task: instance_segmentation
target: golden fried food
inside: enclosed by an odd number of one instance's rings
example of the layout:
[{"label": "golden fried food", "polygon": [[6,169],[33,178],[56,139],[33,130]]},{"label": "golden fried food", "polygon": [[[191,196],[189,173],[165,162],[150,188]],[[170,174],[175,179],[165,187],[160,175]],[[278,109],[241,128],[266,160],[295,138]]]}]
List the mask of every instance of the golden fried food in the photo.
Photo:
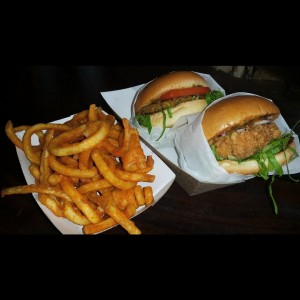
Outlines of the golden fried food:
[{"label": "golden fried food", "polygon": [[[77,225],[81,225],[83,234],[93,234],[101,232],[119,224],[130,234],[142,234],[140,230],[131,219],[139,207],[151,205],[154,201],[153,192],[151,186],[142,187],[139,182],[151,182],[155,181],[155,175],[149,174],[154,166],[153,158],[144,154],[137,130],[131,127],[127,119],[123,118],[121,122],[117,122],[114,116],[105,113],[101,108],[92,103],[88,109],[77,113],[64,124],[44,123],[14,127],[10,119],[5,126],[5,132],[14,145],[23,151],[30,163],[29,170],[34,179],[35,184],[3,188],[1,192],[2,197],[14,194],[20,194],[37,193],[39,202],[47,207],[56,217],[65,218]],[[38,145],[32,145],[32,135],[38,136]],[[23,139],[19,138],[16,133],[24,130]]]}]

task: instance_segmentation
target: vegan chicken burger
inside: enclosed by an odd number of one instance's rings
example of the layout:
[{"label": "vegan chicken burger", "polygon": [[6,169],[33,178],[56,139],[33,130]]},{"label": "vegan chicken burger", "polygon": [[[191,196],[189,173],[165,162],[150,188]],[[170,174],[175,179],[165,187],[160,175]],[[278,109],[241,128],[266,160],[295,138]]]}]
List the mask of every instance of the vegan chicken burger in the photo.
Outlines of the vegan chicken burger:
[{"label": "vegan chicken burger", "polygon": [[228,173],[253,174],[260,176],[267,180],[269,171],[274,171],[281,176],[282,173],[282,165],[287,164],[293,157],[297,155],[293,138],[292,131],[288,133],[281,132],[277,125],[273,122],[280,114],[279,108],[271,101],[265,98],[254,95],[245,95],[241,96],[232,96],[218,102],[207,108],[202,120],[202,128],[205,136],[220,166],[224,168]]},{"label": "vegan chicken burger", "polygon": [[220,91],[211,91],[205,79],[197,73],[190,71],[175,71],[158,77],[143,87],[142,89],[138,94],[134,104],[135,118],[141,126],[149,128],[148,129],[149,134],[154,126],[162,128],[162,135],[165,129],[173,126],[178,119],[182,116],[195,113],[202,112],[205,107],[214,100],[225,95]]}]

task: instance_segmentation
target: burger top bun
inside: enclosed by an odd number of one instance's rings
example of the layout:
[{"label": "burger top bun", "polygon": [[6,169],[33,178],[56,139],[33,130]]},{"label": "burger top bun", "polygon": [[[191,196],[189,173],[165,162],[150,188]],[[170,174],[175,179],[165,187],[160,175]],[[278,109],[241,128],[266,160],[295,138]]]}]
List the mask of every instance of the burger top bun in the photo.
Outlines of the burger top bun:
[{"label": "burger top bun", "polygon": [[263,118],[265,118],[271,121],[275,119],[279,116],[280,112],[279,108],[271,101],[259,96],[251,95],[244,95],[242,96],[233,96],[220,101],[207,108],[203,117],[202,124],[203,131],[205,136],[208,141],[213,138],[222,133],[227,132],[234,128],[243,126],[252,120]]},{"label": "burger top bun", "polygon": [[160,98],[161,95],[170,90],[191,87],[199,85],[206,87],[209,87],[203,77],[196,73],[191,71],[175,71],[158,77],[145,86],[140,92],[138,96],[134,105],[135,113],[138,113],[141,108],[151,103]]}]

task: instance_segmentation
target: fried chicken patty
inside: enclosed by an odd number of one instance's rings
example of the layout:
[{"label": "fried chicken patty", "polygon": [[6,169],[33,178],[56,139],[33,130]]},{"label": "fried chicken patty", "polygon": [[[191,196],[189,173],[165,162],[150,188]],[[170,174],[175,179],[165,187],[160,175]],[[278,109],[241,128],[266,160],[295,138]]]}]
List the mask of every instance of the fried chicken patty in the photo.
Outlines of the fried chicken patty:
[{"label": "fried chicken patty", "polygon": [[274,139],[281,137],[282,134],[276,124],[272,123],[266,123],[268,124],[255,125],[246,125],[243,129],[239,129],[229,133],[214,140],[209,143],[215,145],[217,155],[225,159],[243,159],[249,157],[261,149],[270,142]]}]

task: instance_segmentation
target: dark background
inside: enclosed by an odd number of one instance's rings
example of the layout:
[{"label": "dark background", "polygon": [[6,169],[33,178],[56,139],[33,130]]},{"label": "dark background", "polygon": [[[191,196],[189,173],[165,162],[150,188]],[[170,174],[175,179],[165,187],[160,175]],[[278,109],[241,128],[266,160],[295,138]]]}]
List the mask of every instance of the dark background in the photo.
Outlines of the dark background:
[{"label": "dark background", "polygon": [[[256,66],[254,75],[250,78],[236,78],[230,74],[219,71],[210,66],[116,66],[12,66],[2,69],[4,76],[4,95],[2,101],[0,130],[1,154],[0,188],[25,184],[25,182],[14,147],[5,135],[4,128],[9,118],[15,126],[27,124],[44,123],[59,119],[83,110],[94,102],[108,112],[113,113],[100,96],[100,92],[125,88],[143,83],[172,70],[192,70],[210,74],[225,90],[227,94],[235,92],[250,92],[270,98],[279,105],[283,116],[291,128],[300,118],[300,101],[299,66]],[[293,182],[286,175],[276,181],[274,188],[280,215],[274,214],[271,202],[267,195],[267,183],[258,178],[239,184],[191,197],[175,182],[170,189],[158,203],[133,219],[144,234],[300,234],[300,185]],[[15,195],[0,199],[0,234],[60,234],[40,209],[31,195]],[[116,234],[128,234],[119,226],[99,235]],[[298,173],[295,178],[300,178]]]}]

